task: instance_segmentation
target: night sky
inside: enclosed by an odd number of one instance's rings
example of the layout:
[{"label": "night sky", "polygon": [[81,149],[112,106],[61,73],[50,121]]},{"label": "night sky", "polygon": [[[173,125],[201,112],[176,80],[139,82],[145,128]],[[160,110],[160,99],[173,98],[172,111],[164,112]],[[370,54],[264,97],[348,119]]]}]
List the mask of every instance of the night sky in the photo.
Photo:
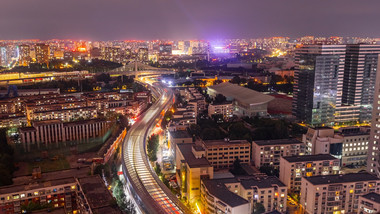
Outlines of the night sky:
[{"label": "night sky", "polygon": [[295,37],[307,35],[324,36],[345,36],[380,37],[380,0],[0,0],[0,39],[81,39],[104,40],[145,39],[214,39],[237,38],[252,38],[274,36],[284,36]]}]

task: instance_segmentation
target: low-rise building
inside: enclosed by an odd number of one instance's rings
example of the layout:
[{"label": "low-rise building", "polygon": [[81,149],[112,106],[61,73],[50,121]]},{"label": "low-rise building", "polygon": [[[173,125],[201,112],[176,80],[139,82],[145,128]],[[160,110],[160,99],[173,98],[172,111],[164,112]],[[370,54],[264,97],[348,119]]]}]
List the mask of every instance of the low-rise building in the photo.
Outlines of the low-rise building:
[{"label": "low-rise building", "polygon": [[301,178],[319,175],[323,175],[338,174],[340,169],[340,160],[328,154],[320,154],[318,155],[311,155],[293,156],[281,157],[280,162],[279,179],[286,185],[291,192],[299,192],[301,187]]},{"label": "low-rise building", "polygon": [[360,196],[359,197],[359,209],[357,214],[372,214],[379,213],[380,211],[380,194],[372,192],[364,195]]},{"label": "low-rise building", "polygon": [[359,209],[359,197],[368,193],[373,192],[380,193],[380,179],[375,175],[367,173],[349,173],[351,174],[328,175],[324,175],[308,177],[303,177],[301,181],[300,206],[302,206],[306,213],[314,214],[331,213],[357,213]]},{"label": "low-rise building", "polygon": [[217,94],[221,94],[226,97],[227,101],[232,101],[234,108],[234,114],[240,117],[249,116],[247,117],[260,116],[267,116],[267,104],[275,98],[265,94],[234,84],[228,82],[224,82],[217,85],[208,86],[207,92],[211,98],[215,98]]},{"label": "low-rise building", "polygon": [[264,140],[252,141],[252,157],[254,164],[257,168],[264,166],[271,166],[276,169],[279,169],[280,161],[280,157],[287,156],[291,156],[304,155],[305,151],[305,145],[300,141],[296,139],[279,139],[277,140]]},{"label": "low-rise building", "polygon": [[176,151],[176,176],[178,184],[180,188],[181,196],[185,198],[188,202],[194,202],[200,198],[200,193],[201,179],[204,178],[213,179],[213,168],[205,156],[205,150],[200,146],[195,145],[194,143],[189,144],[185,143],[183,144],[177,144]]}]

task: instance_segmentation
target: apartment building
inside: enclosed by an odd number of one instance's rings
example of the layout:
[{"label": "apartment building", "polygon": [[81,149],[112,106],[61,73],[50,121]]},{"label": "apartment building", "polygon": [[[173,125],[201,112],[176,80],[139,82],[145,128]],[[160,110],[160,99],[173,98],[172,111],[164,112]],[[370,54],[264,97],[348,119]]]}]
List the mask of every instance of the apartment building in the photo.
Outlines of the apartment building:
[{"label": "apartment building", "polygon": [[280,165],[279,178],[288,188],[290,192],[300,192],[301,185],[301,181],[302,177],[307,177],[319,175],[325,175],[338,174],[340,169],[340,160],[328,154],[320,154],[316,155],[308,155],[296,156],[280,157]]},{"label": "apartment building", "polygon": [[180,188],[181,196],[186,198],[187,201],[192,202],[198,200],[200,196],[200,192],[201,180],[205,178],[212,179],[213,177],[213,167],[206,158],[206,153],[203,147],[197,145],[193,143],[185,143],[183,144],[177,144],[176,151],[176,176],[178,184]]},{"label": "apartment building", "polygon": [[206,179],[201,181],[201,195],[202,209],[202,213],[209,214],[219,213],[236,214],[251,213],[251,205],[249,201],[240,196],[235,193],[231,192],[226,186],[225,182],[233,182],[239,184],[239,182],[234,179],[227,180],[227,179],[222,180],[220,179],[210,180]]},{"label": "apartment building", "polygon": [[359,197],[368,193],[373,192],[380,193],[380,179],[373,174],[365,173],[349,173],[351,174],[329,175],[325,175],[306,177],[302,178],[301,182],[300,205],[302,206],[306,213],[320,214],[325,213],[357,213],[359,209]]},{"label": "apartment building", "polygon": [[306,145],[306,153],[314,155],[315,154],[330,154],[337,158],[341,159],[341,166],[352,165],[365,165],[367,160],[368,152],[368,145],[369,141],[370,127],[362,126],[364,127],[350,127],[340,128],[337,133],[333,128],[326,127],[308,128],[307,133],[303,135],[303,141]]},{"label": "apartment building", "polygon": [[66,122],[78,119],[78,118],[89,119],[93,119],[98,117],[97,111],[95,107],[81,107],[79,108],[74,108],[58,110],[39,111],[35,111],[28,116],[27,115],[28,121],[33,121],[52,120],[57,119]]},{"label": "apartment building", "polygon": [[51,120],[39,121],[33,122],[33,127],[24,127],[19,129],[21,141],[26,151],[30,151],[30,147],[36,144],[38,148],[42,145],[57,144],[61,142],[72,141],[84,141],[96,137],[103,136],[107,130],[109,126],[106,120],[95,119],[93,120],[87,120],[63,123],[62,121],[58,120]]},{"label": "apartment building", "polygon": [[359,209],[357,213],[358,214],[370,214],[379,213],[380,211],[380,194],[373,192],[367,194],[359,196]]},{"label": "apartment building", "polygon": [[[231,210],[238,210],[246,206],[248,201],[251,210],[240,213],[251,213],[256,203],[259,203],[263,205],[266,211],[272,211],[276,210],[280,212],[286,212],[287,188],[277,177],[258,174],[253,176],[222,179],[202,180],[201,193],[201,200],[205,207],[206,213],[218,213],[219,210],[223,212],[231,207]],[[239,202],[240,207],[238,206],[233,207],[235,202]]]},{"label": "apartment building", "polygon": [[250,152],[250,146],[251,146],[249,142],[245,140],[232,140],[227,139],[223,140],[207,140],[200,142],[205,151],[205,156],[212,166],[216,169],[221,169],[230,168],[233,166],[233,162],[238,158],[242,164],[249,164],[251,159]]},{"label": "apartment building", "polygon": [[271,166],[275,168],[275,169],[279,169],[280,165],[280,157],[289,156],[304,155],[305,151],[305,145],[300,141],[296,139],[279,139],[277,140],[264,140],[252,141],[252,159],[256,167],[259,168],[263,166]]}]

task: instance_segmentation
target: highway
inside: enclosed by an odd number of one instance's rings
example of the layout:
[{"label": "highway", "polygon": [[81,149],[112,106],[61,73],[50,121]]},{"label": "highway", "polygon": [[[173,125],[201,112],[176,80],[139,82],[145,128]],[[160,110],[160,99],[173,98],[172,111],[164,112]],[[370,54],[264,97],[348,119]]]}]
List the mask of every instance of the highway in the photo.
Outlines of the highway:
[{"label": "highway", "polygon": [[150,133],[162,116],[161,112],[165,111],[170,108],[173,102],[173,92],[169,89],[165,89],[162,85],[155,83],[149,87],[153,87],[152,93],[156,95],[159,99],[143,114],[138,119],[129,131],[123,143],[123,147],[122,152],[123,156],[122,161],[122,167],[124,176],[135,200],[140,209],[143,213],[152,214],[171,213],[179,214],[184,213],[186,214],[190,212],[171,192],[159,179],[153,170],[147,158],[146,151],[146,140]]}]

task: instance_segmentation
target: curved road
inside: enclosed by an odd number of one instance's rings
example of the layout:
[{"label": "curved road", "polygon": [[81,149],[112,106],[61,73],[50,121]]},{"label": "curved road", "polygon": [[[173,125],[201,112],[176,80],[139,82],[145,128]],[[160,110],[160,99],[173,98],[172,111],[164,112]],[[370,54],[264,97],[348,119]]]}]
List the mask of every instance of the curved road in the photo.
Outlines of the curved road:
[{"label": "curved road", "polygon": [[123,172],[133,196],[136,202],[144,213],[150,214],[159,213],[173,213],[177,214],[186,213],[190,213],[188,209],[183,205],[159,179],[148,162],[146,152],[146,140],[149,135],[161,117],[162,117],[161,112],[165,111],[170,108],[170,107],[173,102],[173,92],[169,89],[164,89],[162,85],[155,83],[152,92],[158,93],[159,98],[145,113],[141,115],[136,123],[131,127],[123,144],[123,148],[122,152],[123,156],[122,161]]}]

